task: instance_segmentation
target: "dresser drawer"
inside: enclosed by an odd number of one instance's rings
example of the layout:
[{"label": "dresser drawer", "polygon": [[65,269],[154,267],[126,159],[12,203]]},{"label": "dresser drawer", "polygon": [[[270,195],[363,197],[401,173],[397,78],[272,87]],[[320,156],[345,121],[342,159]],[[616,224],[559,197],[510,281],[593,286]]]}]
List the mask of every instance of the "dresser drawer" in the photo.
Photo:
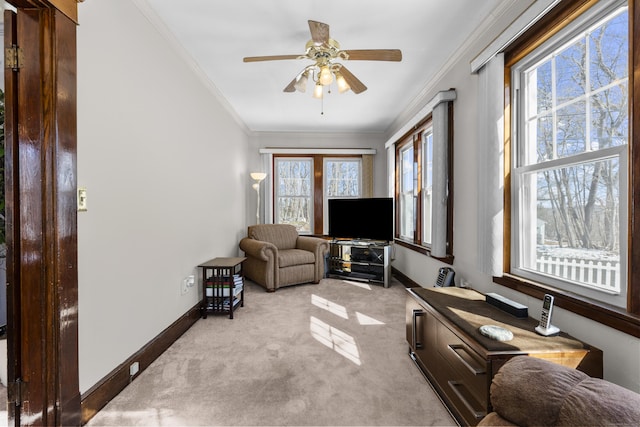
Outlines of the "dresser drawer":
[{"label": "dresser drawer", "polygon": [[489,373],[489,362],[483,359],[467,345],[443,323],[439,323],[437,333],[437,347],[439,355],[444,362],[442,374],[447,377],[441,378],[443,382],[442,386],[447,394],[453,396],[451,400],[458,400],[462,402],[468,411],[477,421],[485,415],[489,406],[489,389],[491,377]]},{"label": "dresser drawer", "polygon": [[[427,377],[460,425],[475,426],[491,407],[489,400],[489,390],[492,377],[507,359],[524,354],[551,360],[556,363],[575,367],[594,377],[602,378],[602,351],[563,333],[556,337],[546,337],[542,339],[533,330],[538,321],[534,319],[518,319],[486,303],[484,296],[474,290],[453,287],[439,288],[427,288],[417,287],[408,289],[409,297],[407,301],[407,341],[417,352],[410,353],[416,364]],[[477,329],[477,324],[493,324],[499,322],[508,325],[518,340],[518,344],[494,342],[482,336]]]}]

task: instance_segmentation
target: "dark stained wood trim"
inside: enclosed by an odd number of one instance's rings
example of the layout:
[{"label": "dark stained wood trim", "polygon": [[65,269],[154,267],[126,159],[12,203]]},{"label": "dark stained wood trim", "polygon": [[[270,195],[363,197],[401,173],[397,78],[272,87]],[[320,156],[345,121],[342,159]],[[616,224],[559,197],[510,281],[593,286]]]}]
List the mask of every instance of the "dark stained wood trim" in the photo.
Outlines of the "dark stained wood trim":
[{"label": "dark stained wood trim", "polygon": [[313,188],[314,218],[313,222],[314,228],[312,232],[315,234],[323,234],[323,230],[324,226],[323,222],[324,212],[323,200],[324,189],[323,182],[323,178],[324,156],[317,155],[313,155]]},{"label": "dark stained wood trim", "polygon": [[453,101],[449,101],[447,106],[448,110],[448,151],[447,155],[448,159],[448,176],[447,187],[448,191],[447,200],[447,245],[446,249],[447,257],[453,260],[454,248],[454,188],[455,190],[454,181],[454,158],[454,105]]},{"label": "dark stained wood trim", "polygon": [[631,0],[629,4],[629,15],[633,20],[630,39],[630,65],[632,72],[629,73],[629,86],[632,90],[632,96],[629,103],[630,131],[630,145],[629,168],[630,179],[629,198],[628,278],[630,285],[628,291],[628,311],[640,316],[640,261],[640,212],[640,41],[640,0]]},{"label": "dark stained wood trim", "polygon": [[[15,183],[19,182],[18,168],[13,166],[18,163],[18,123],[17,114],[18,108],[17,97],[18,80],[16,72],[5,69],[5,197],[6,207],[5,211],[6,239],[7,248],[13,248],[13,250],[7,250],[6,267],[7,289],[7,364],[8,384],[14,383],[20,372],[21,348],[19,340],[21,327],[20,309],[21,303],[19,288],[16,284],[20,281],[20,272],[18,255],[20,248],[20,239],[19,213],[15,207],[19,206],[20,195]],[[12,11],[4,10],[4,42],[6,46],[17,43],[16,15]],[[7,391],[8,405],[8,426],[14,426],[20,413],[12,402],[14,398],[10,386]]]},{"label": "dark stained wood trim", "polygon": [[542,19],[538,21],[508,47],[505,51],[505,65],[510,66],[521,59],[554,35],[582,13],[600,0],[563,0]]},{"label": "dark stained wood trim", "polygon": [[[132,381],[165,351],[201,317],[200,313],[201,301],[138,351],[122,363],[81,396],[82,419],[81,423],[85,424],[110,401],[122,391]],[[139,372],[132,377],[129,373],[130,365],[135,362],[139,362]]]},{"label": "dark stained wood trim", "polygon": [[16,7],[25,8],[46,8],[53,7],[60,11],[75,23],[77,24],[78,22],[77,3],[85,0],[8,0],[9,3]]},{"label": "dark stained wood trim", "polygon": [[506,275],[502,277],[494,277],[493,281],[498,284],[539,299],[543,298],[545,293],[552,294],[554,298],[555,305],[602,324],[638,338],[640,338],[640,316],[630,314],[620,308],[608,305],[573,294],[513,276]]},{"label": "dark stained wood trim", "polygon": [[511,160],[512,156],[511,145],[511,113],[512,109],[511,88],[511,75],[510,68],[505,67],[504,76],[504,117],[503,121],[504,139],[503,147],[504,153],[504,177],[503,184],[504,188],[503,203],[503,267],[504,271],[510,271],[511,231]]},{"label": "dark stained wood trim", "polygon": [[10,187],[7,200],[8,236],[7,243],[8,257],[7,282],[11,285],[8,334],[9,378],[13,381],[19,379],[23,385],[18,396],[17,387],[9,387],[9,402],[21,397],[22,405],[9,404],[9,423],[24,425],[78,425],[80,421],[80,399],[78,373],[78,322],[76,188],[76,24],[46,1],[34,2],[27,8],[18,7],[14,25],[10,24],[13,42],[22,49],[24,60],[18,73],[7,69],[8,105],[12,110],[6,123],[10,150],[5,167]]},{"label": "dark stained wood trim", "polygon": [[63,426],[77,425],[80,420],[80,402],[78,360],[78,317],[77,230],[77,174],[76,170],[77,160],[77,83],[76,23],[65,14],[58,10],[52,10],[52,24],[55,29],[55,36],[52,41],[52,65],[54,85],[51,95],[51,106],[55,116],[56,129],[52,129],[51,140],[55,140],[55,148],[48,150],[53,168],[53,178],[49,184],[50,199],[44,218],[52,218],[51,237],[53,251],[47,255],[51,260],[55,260],[51,275],[52,295],[54,299],[53,322],[58,331],[54,346],[57,359],[54,366],[57,372],[50,380],[55,385],[58,404],[56,423]]}]

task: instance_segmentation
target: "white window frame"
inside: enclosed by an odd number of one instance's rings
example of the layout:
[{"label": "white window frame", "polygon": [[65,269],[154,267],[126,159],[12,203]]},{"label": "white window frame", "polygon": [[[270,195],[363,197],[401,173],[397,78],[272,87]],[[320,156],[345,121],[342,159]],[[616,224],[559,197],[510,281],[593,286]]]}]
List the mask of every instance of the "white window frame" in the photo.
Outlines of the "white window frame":
[{"label": "white window frame", "polygon": [[[601,2],[547,41],[512,67],[512,85],[513,111],[512,117],[513,137],[511,203],[512,230],[511,235],[511,272],[515,275],[619,307],[627,307],[627,261],[629,160],[628,156],[629,144],[592,151],[587,150],[579,154],[537,162],[536,155],[521,146],[526,136],[525,112],[526,102],[523,85],[526,70],[533,68],[548,58],[550,53],[562,51],[564,47],[579,37],[590,27],[597,23],[620,7],[628,5],[626,1],[613,0]],[[525,213],[536,209],[526,203],[535,202],[535,196],[529,197],[535,187],[528,176],[538,172],[607,159],[616,157],[619,161],[619,233],[620,251],[619,258],[620,290],[607,290],[576,284],[558,277],[544,274],[524,267],[526,257],[530,255],[521,243],[521,237],[536,229],[530,223],[533,219]],[[536,237],[528,235],[529,240]]]}]

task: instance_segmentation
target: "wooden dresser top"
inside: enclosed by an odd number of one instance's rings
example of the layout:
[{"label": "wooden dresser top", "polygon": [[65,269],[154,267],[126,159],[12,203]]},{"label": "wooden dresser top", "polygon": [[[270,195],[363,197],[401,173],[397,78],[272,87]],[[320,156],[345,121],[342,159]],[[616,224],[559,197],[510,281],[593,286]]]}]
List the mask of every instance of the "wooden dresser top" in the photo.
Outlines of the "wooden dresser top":
[{"label": "wooden dresser top", "polygon": [[[505,312],[486,302],[484,295],[472,289],[452,287],[442,287],[426,288],[419,287],[407,289],[410,293],[422,300],[453,325],[474,339],[486,350],[492,352],[497,351],[548,352],[577,350],[590,348],[588,345],[562,332],[558,336],[544,337],[536,333],[534,329],[538,324],[537,320],[530,317],[522,319]],[[479,332],[479,327],[485,325],[496,325],[510,330],[514,336],[512,340],[503,342],[487,338]]]}]

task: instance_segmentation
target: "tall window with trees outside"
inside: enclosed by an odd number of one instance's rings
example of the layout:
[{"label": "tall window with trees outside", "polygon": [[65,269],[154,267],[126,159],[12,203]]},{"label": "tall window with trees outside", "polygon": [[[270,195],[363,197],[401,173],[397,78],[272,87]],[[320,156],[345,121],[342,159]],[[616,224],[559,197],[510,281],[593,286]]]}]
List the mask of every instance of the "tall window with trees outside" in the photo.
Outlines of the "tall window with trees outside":
[{"label": "tall window with trees outside", "polygon": [[399,170],[400,182],[399,200],[400,222],[400,230],[399,234],[401,239],[414,240],[415,222],[415,194],[417,191],[417,186],[415,181],[414,170],[418,170],[414,166],[414,151],[413,140],[400,148],[399,162],[400,172]]},{"label": "tall window with trees outside", "polygon": [[299,232],[308,234],[312,232],[313,228],[313,159],[307,158],[275,158],[275,169],[275,223],[294,225]]},{"label": "tall window with trees outside", "polygon": [[298,156],[286,155],[274,157],[274,223],[294,225],[300,234],[326,234],[328,230],[328,200],[332,198],[354,198],[365,197],[366,191],[363,182],[363,155],[348,155],[341,157],[324,154],[312,154],[308,156]]},{"label": "tall window with trees outside", "polygon": [[433,168],[434,150],[433,125],[431,116],[425,121],[419,125],[398,144],[396,158],[399,179],[397,184],[398,200],[399,235],[400,241],[425,250],[432,246],[432,227],[434,172]]},{"label": "tall window with trees outside", "polygon": [[514,138],[511,183],[512,232],[511,253],[511,270],[521,276],[612,304],[625,307],[626,301],[626,261],[629,117],[629,21],[627,3],[609,1],[585,14],[512,66],[513,116]]}]

